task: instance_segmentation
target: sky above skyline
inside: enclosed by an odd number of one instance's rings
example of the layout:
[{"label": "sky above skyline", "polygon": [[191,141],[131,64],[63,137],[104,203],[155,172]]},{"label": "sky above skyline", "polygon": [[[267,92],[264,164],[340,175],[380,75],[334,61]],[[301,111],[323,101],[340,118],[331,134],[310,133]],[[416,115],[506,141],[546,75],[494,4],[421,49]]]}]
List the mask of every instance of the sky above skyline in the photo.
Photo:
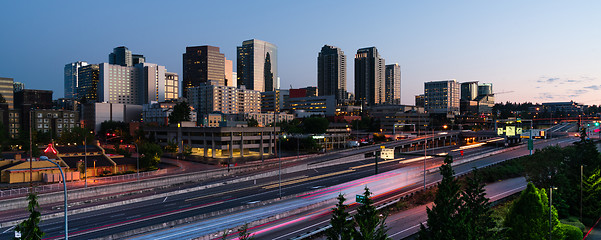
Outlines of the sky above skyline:
[{"label": "sky above skyline", "polygon": [[282,89],[317,86],[317,55],[324,44],[337,46],[347,54],[347,91],[354,92],[354,55],[359,48],[375,46],[387,63],[400,63],[402,71],[402,104],[414,104],[414,96],[423,93],[424,82],[436,80],[455,79],[459,82],[476,81],[492,83],[497,102],[529,102],[573,101],[586,104],[601,104],[601,16],[598,12],[601,7],[600,1],[366,1],[100,1],[1,1],[0,8],[4,10],[0,17],[0,77],[9,77],[25,83],[27,89],[53,89],[55,99],[63,96],[63,69],[65,64],[76,61],[95,63],[108,62],[108,55],[114,47],[125,45],[134,53],[144,55],[149,62],[166,66],[168,71],[182,74],[182,56],[186,46],[211,45],[220,47],[222,53],[236,65],[236,48],[245,40],[254,38],[274,43],[278,48],[278,71]]}]

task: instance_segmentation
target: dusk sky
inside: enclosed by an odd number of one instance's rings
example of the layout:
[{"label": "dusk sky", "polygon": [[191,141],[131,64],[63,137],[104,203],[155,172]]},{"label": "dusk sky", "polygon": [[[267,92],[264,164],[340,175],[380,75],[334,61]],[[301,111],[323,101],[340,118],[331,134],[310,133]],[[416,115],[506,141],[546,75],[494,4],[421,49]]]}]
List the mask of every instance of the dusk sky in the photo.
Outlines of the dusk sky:
[{"label": "dusk sky", "polygon": [[423,93],[424,81],[455,79],[460,82],[471,81],[491,82],[497,95],[496,101],[531,102],[572,101],[587,104],[601,104],[601,1],[345,1],[4,1],[0,2],[0,77],[9,77],[26,84],[26,88],[53,90],[55,99],[63,96],[63,66],[76,60],[94,63],[108,62],[108,55],[114,47],[124,45],[134,53],[144,55],[148,62],[165,65],[168,71],[182,74],[182,55],[186,46],[211,45],[220,47],[225,56],[236,64],[236,48],[245,40],[255,38],[276,44],[278,48],[278,70],[282,88],[317,86],[316,64],[318,52],[324,44],[340,47],[347,56],[347,90],[354,93],[354,55],[359,48],[375,46],[387,63],[400,63],[402,70],[402,104],[414,104],[414,96]]}]

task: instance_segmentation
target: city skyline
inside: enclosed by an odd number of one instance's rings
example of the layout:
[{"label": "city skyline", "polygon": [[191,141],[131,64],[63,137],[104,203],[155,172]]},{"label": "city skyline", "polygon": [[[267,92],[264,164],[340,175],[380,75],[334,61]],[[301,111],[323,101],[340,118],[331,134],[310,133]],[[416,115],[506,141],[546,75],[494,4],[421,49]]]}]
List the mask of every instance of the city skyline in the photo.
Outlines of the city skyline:
[{"label": "city skyline", "polygon": [[[221,3],[206,3],[201,6],[216,9],[203,15],[191,14],[199,3],[185,2],[155,7],[151,4],[142,6],[134,2],[123,3],[120,9],[110,8],[111,4],[99,5],[91,2],[80,4],[40,2],[36,4],[5,2],[0,5],[9,12],[0,17],[5,24],[3,30],[7,37],[2,39],[3,57],[0,61],[0,76],[26,83],[28,88],[53,90],[56,98],[63,95],[64,65],[72,62],[83,61],[95,64],[107,62],[106,53],[117,46],[127,46],[132,52],[143,53],[148,62],[159,63],[171,71],[182,75],[181,54],[187,46],[210,45],[219,47],[227,59],[234,59],[241,42],[248,39],[262,39],[278,46],[278,74],[281,79],[281,89],[317,86],[316,56],[323,45],[333,45],[348,53],[364,47],[376,46],[384,59],[399,63],[402,69],[402,104],[414,104],[414,96],[423,93],[424,82],[456,78],[460,82],[478,81],[494,83],[497,102],[530,102],[573,101],[585,104],[598,104],[601,74],[598,43],[601,36],[595,25],[601,18],[594,11],[601,3],[591,2],[580,4],[557,2],[519,2],[487,3],[466,1],[459,3],[439,2],[432,4],[385,2],[363,5],[358,2],[316,2],[288,3],[272,2],[270,15],[253,15],[263,7]],[[134,9],[150,13],[166,13],[161,17],[144,19],[145,24],[124,24],[114,19],[106,18],[107,14],[131,14]],[[347,90],[354,93],[354,65],[347,64]],[[312,19],[321,9],[337,7],[338,12]],[[361,11],[378,13],[369,21],[353,16]],[[38,64],[37,71],[30,71],[30,62],[34,54]],[[244,25],[239,23],[251,17],[262,24]],[[383,22],[398,27],[396,31],[373,24]],[[219,15],[225,16],[225,20],[203,24]],[[337,23],[334,28],[319,24],[328,21]],[[90,24],[96,25],[95,31],[90,31]],[[183,31],[191,28],[197,31]]]}]

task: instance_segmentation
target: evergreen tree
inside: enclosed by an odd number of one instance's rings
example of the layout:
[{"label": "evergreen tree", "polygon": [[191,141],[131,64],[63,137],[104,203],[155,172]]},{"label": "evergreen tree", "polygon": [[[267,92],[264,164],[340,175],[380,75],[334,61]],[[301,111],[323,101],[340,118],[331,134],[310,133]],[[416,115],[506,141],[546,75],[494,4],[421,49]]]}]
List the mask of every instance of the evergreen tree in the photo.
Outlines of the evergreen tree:
[{"label": "evergreen tree", "polygon": [[328,240],[343,240],[352,239],[352,233],[355,229],[353,227],[353,222],[349,220],[350,214],[346,212],[347,205],[344,204],[346,199],[341,193],[337,198],[338,202],[335,208],[332,209],[332,216],[330,220],[331,228],[327,229],[325,234]]},{"label": "evergreen tree", "polygon": [[460,226],[457,230],[456,236],[461,235],[461,239],[471,240],[482,239],[491,239],[493,238],[491,229],[495,227],[495,222],[491,216],[492,212],[489,200],[485,195],[484,183],[482,182],[482,178],[478,170],[474,169],[472,177],[468,177],[466,180],[466,187],[461,197],[463,203],[459,209],[459,216],[462,221]]},{"label": "evergreen tree", "polygon": [[[528,183],[527,188],[521,193],[520,197],[513,205],[505,220],[504,225],[509,228],[507,234],[510,239],[546,239],[549,235],[549,202],[545,189],[537,189],[532,183]],[[554,239],[562,239],[563,237],[559,229],[560,224],[557,216],[557,212],[555,208],[551,206],[551,215],[552,231]]]},{"label": "evergreen tree", "polygon": [[189,106],[187,102],[182,102],[177,104],[176,104],[173,109],[173,110],[169,116],[169,124],[176,124],[182,121],[190,121],[190,115],[191,111]]},{"label": "evergreen tree", "polygon": [[371,193],[366,186],[364,194],[365,198],[364,202],[357,208],[357,213],[354,217],[355,222],[358,227],[353,233],[353,239],[358,240],[384,240],[389,239],[387,235],[387,228],[385,224],[386,217],[380,219],[379,213],[375,207],[373,201],[370,197]]},{"label": "evergreen tree", "polygon": [[248,223],[245,223],[243,226],[238,229],[238,239],[241,240],[252,240],[255,238],[250,235],[252,234],[248,232]]},{"label": "evergreen tree", "polygon": [[29,202],[27,209],[30,213],[29,218],[25,220],[16,226],[15,230],[21,233],[21,239],[36,240],[42,239],[45,234],[39,227],[41,213],[35,209],[39,207],[37,199],[37,195],[34,193],[30,193],[27,198]]},{"label": "evergreen tree", "polygon": [[601,171],[599,168],[593,173],[584,179],[583,190],[583,223],[587,224],[587,225],[591,227],[597,217],[601,216]]},{"label": "evergreen tree", "polygon": [[457,230],[460,224],[461,220],[458,216],[458,210],[461,204],[460,197],[460,187],[457,181],[454,177],[454,172],[451,165],[453,161],[451,156],[447,156],[444,161],[444,164],[439,168],[443,177],[441,182],[438,186],[438,190],[435,197],[434,204],[431,209],[427,207],[427,212],[428,218],[427,222],[428,228],[421,224],[418,239],[426,240],[427,239],[438,239],[442,240],[451,239],[456,239],[458,234]]}]

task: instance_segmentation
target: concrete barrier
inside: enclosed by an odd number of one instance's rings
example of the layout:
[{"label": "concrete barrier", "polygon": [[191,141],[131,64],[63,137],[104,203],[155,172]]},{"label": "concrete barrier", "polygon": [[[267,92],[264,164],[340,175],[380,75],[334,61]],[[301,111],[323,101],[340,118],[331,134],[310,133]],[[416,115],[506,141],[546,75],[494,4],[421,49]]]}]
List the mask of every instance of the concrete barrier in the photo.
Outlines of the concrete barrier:
[{"label": "concrete barrier", "polygon": [[[274,199],[262,202],[223,210],[186,218],[167,222],[146,227],[135,229],[120,233],[110,235],[105,237],[95,238],[101,240],[120,239],[150,232],[172,227],[179,225],[186,224],[225,214],[229,214],[247,209],[266,205],[294,198],[307,193],[302,193],[284,197],[281,199]],[[254,226],[267,222],[282,218],[328,204],[334,203],[336,199],[332,198],[327,200],[300,208],[275,215],[269,218],[264,219],[251,222],[248,226]],[[203,238],[206,237],[210,237],[212,234],[199,239],[213,239],[211,238]]]}]

